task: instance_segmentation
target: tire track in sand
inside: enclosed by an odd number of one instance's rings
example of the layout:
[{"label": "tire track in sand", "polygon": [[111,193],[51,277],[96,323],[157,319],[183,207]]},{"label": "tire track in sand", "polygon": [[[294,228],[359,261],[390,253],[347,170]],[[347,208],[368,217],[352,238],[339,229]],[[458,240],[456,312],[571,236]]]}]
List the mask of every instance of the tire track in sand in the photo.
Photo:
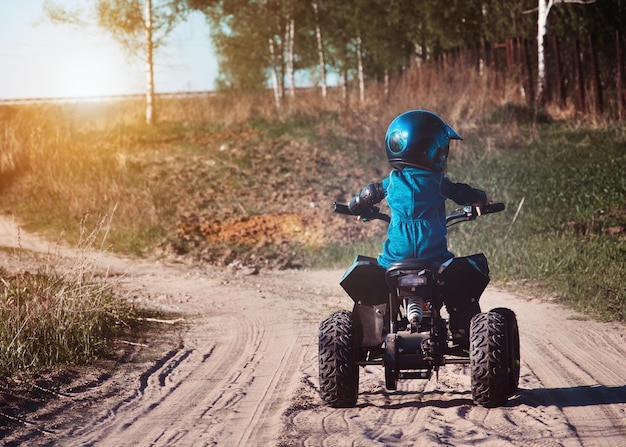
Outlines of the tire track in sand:
[{"label": "tire track in sand", "polygon": [[557,305],[520,299],[489,288],[482,299],[483,309],[503,306],[512,308],[518,315],[521,338],[522,365],[519,392],[504,407],[490,409],[474,406],[471,401],[469,369],[461,365],[441,367],[439,381],[434,377],[427,381],[400,381],[397,391],[389,392],[384,389],[383,368],[370,366],[361,370],[361,389],[356,409],[333,409],[325,406],[317,394],[317,356],[315,338],[311,338],[302,370],[303,379],[296,399],[285,416],[285,446],[379,446],[434,445],[528,446],[552,447],[561,446],[626,446],[626,341],[624,325],[579,321],[580,316]]},{"label": "tire track in sand", "polygon": [[[63,423],[55,432],[24,429],[15,439],[25,440],[24,445],[69,446],[81,445],[118,446],[218,445],[223,446],[404,446],[408,445],[555,446],[626,446],[626,333],[623,325],[589,322],[558,305],[519,299],[488,287],[482,302],[484,309],[506,305],[518,314],[521,335],[522,371],[519,393],[503,408],[485,409],[471,405],[467,371],[461,367],[442,367],[438,381],[400,381],[398,391],[386,392],[382,368],[366,367],[361,373],[361,392],[356,409],[332,409],[323,405],[317,392],[317,329],[320,321],[337,308],[352,307],[337,285],[341,272],[263,272],[259,277],[234,279],[228,272],[211,277],[188,268],[134,263],[116,259],[107,259],[126,273],[126,283],[146,304],[162,306],[185,315],[190,324],[178,348],[164,352],[160,359],[137,373],[134,382],[117,375],[103,382],[114,382],[116,394],[111,395],[111,388],[102,391],[91,415],[76,415],[76,422],[71,424],[71,407],[64,406]],[[71,398],[85,401],[79,390]],[[27,235],[22,235],[23,247],[28,246]],[[86,400],[96,392],[90,387]]]},{"label": "tire track in sand", "polygon": [[[276,427],[292,395],[283,389],[295,378],[298,367],[301,363],[301,351],[295,348],[302,343],[293,326],[292,319],[272,311],[269,302],[267,310],[251,313],[240,307],[235,319],[221,306],[204,303],[207,309],[191,322],[189,330],[179,348],[166,353],[140,376],[136,390],[116,403],[107,402],[107,407],[88,427],[74,428],[63,439],[59,445],[137,446],[222,445],[253,445],[258,440],[267,440],[262,445],[269,445],[280,435]],[[232,290],[212,284],[205,289],[225,300],[232,299]],[[280,298],[265,293],[268,302]],[[247,298],[259,292],[247,290]]]}]

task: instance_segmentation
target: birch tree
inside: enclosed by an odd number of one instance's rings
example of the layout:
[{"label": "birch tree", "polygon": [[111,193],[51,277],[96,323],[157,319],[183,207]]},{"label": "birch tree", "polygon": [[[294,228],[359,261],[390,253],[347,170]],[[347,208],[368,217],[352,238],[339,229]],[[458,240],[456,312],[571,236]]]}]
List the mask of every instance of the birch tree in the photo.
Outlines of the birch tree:
[{"label": "birch tree", "polygon": [[537,22],[537,74],[538,80],[537,84],[536,101],[537,104],[542,104],[544,100],[544,95],[546,80],[545,44],[545,40],[548,30],[548,16],[553,6],[560,3],[568,3],[587,4],[594,3],[596,0],[538,0],[538,6],[537,11],[538,15]]},{"label": "birch tree", "polygon": [[285,35],[286,41],[286,66],[287,76],[289,83],[289,94],[291,98],[295,97],[295,59],[294,55],[295,35],[295,19],[291,16],[289,16],[286,25]]},{"label": "birch tree", "polygon": [[90,2],[91,11],[86,12],[82,9],[68,10],[51,0],[45,0],[44,5],[44,15],[54,23],[70,25],[82,28],[89,27],[98,27],[111,35],[121,46],[128,56],[144,57],[145,63],[146,89],[146,124],[153,124],[156,119],[155,91],[154,82],[154,53],[165,41],[168,36],[178,24],[186,19],[189,11],[185,0],[165,0],[161,1],[143,0],[94,0]]},{"label": "birch tree", "polygon": [[320,14],[318,1],[314,0],[312,3],[312,7],[314,12],[314,20],[315,32],[319,65],[320,69],[321,81],[322,97],[325,98],[327,97],[327,76],[326,63],[325,50],[322,37],[322,33],[320,23]]},{"label": "birch tree", "polygon": [[276,107],[280,109],[287,88],[290,96],[295,96],[295,75],[297,62],[296,39],[299,13],[306,8],[296,0],[261,0],[253,2],[245,0],[189,0],[190,7],[204,13],[210,25],[213,42],[217,51],[220,69],[217,85],[218,89],[235,89],[256,90],[265,88],[270,82]]}]

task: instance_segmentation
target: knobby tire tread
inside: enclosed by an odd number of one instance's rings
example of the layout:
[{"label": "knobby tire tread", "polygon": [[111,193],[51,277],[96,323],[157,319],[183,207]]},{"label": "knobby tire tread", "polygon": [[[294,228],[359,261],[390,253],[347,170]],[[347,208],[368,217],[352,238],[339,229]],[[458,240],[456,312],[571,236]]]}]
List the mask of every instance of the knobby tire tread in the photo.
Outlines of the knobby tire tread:
[{"label": "knobby tire tread", "polygon": [[498,313],[490,312],[478,314],[472,318],[470,329],[470,362],[472,397],[476,404],[486,407],[496,407],[504,405],[507,401],[509,396],[509,351],[506,318]]},{"label": "knobby tire tread", "polygon": [[332,407],[352,407],[356,405],[358,396],[359,370],[356,361],[357,349],[353,330],[352,313],[346,310],[341,310],[333,313],[320,324],[318,346],[319,376],[320,395],[325,403]]}]

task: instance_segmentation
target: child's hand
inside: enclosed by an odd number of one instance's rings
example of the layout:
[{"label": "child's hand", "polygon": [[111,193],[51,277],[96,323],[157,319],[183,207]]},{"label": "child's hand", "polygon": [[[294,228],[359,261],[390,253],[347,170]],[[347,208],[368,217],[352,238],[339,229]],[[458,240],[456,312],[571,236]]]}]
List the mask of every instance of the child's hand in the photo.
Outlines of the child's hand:
[{"label": "child's hand", "polygon": [[356,218],[364,222],[368,222],[374,218],[379,212],[379,208],[375,206],[372,206],[362,211],[360,215]]}]

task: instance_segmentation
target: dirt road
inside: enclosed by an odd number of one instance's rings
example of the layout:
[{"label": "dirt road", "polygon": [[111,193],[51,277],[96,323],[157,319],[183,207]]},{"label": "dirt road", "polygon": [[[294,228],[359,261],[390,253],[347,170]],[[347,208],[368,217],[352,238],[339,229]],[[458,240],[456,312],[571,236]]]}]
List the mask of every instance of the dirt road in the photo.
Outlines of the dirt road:
[{"label": "dirt road", "polygon": [[[93,446],[423,446],[435,445],[528,446],[626,446],[626,331],[623,324],[592,322],[554,303],[518,298],[492,287],[483,295],[483,309],[504,305],[516,311],[519,320],[522,362],[520,390],[504,408],[486,409],[472,405],[468,372],[462,365],[443,367],[438,380],[399,382],[398,391],[386,391],[381,367],[362,368],[359,400],[356,409],[332,409],[323,405],[317,393],[317,331],[319,322],[333,310],[350,307],[350,302],[338,285],[341,271],[311,271],[261,272],[257,275],[234,272],[137,262],[101,255],[96,262],[134,301],[179,313],[185,321],[176,324],[177,330],[140,345],[131,363],[76,380],[60,390],[47,406],[25,417],[26,424],[2,441],[4,445]],[[18,246],[15,225],[8,219],[0,220],[0,246]],[[51,245],[21,233],[19,246],[49,252]],[[159,353],[142,359],[142,350]]]}]

